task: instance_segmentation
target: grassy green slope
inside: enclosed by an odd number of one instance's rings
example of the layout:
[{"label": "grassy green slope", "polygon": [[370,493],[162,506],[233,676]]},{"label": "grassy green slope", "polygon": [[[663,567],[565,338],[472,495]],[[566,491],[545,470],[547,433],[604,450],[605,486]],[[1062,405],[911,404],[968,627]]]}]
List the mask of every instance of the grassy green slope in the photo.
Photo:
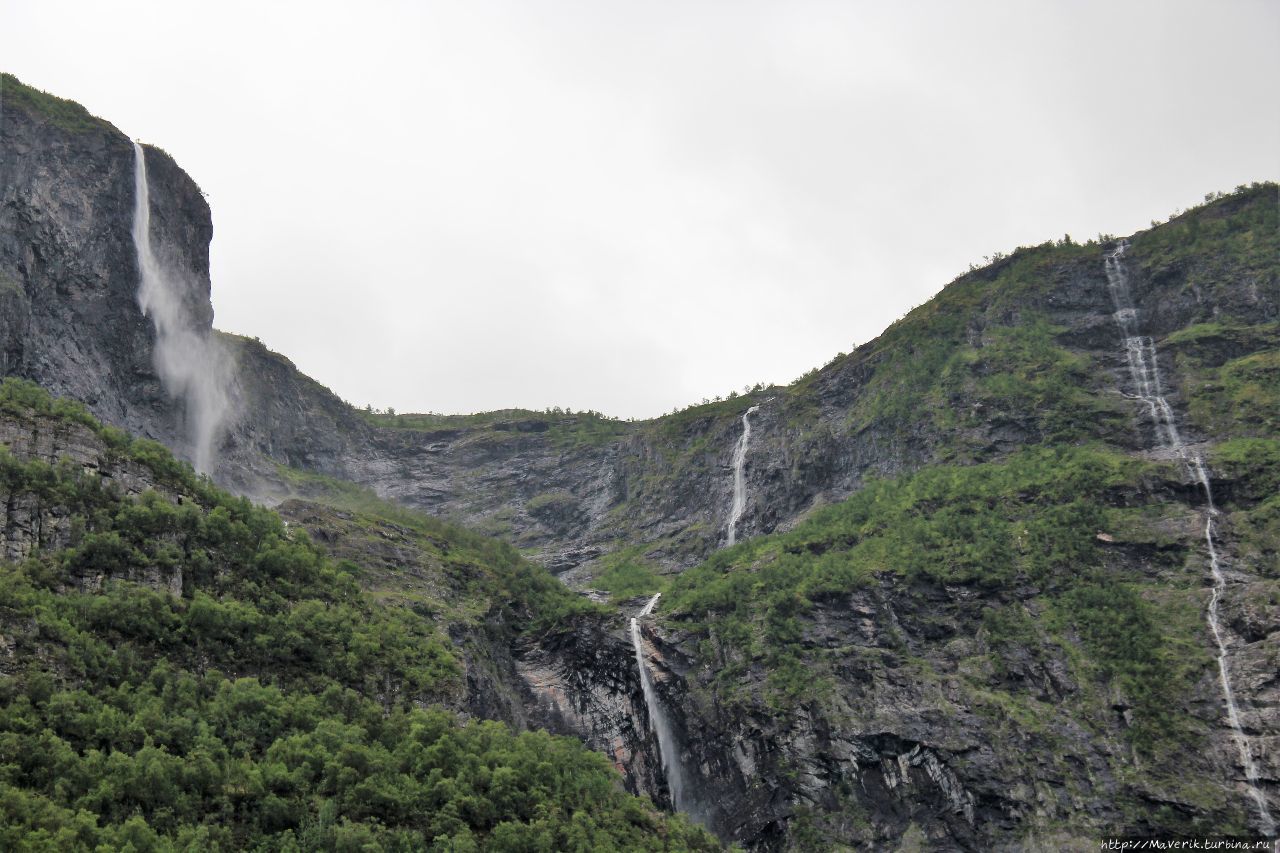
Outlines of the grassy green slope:
[{"label": "grassy green slope", "polygon": [[[616,772],[575,741],[536,733],[514,734],[499,723],[465,723],[446,711],[423,709],[452,689],[461,672],[453,651],[432,622],[407,609],[382,607],[356,584],[357,567],[332,561],[272,513],[220,492],[158,447],[98,426],[77,406],[51,400],[34,386],[8,381],[0,389],[0,411],[18,419],[69,420],[93,429],[117,457],[148,468],[163,491],[123,498],[97,474],[0,453],[0,477],[11,501],[36,503],[70,521],[71,545],[0,567],[0,710],[0,847],[7,849],[513,850],[712,849],[708,836],[622,792]],[[181,595],[169,585],[181,569]],[[449,531],[436,530],[442,548]]]},{"label": "grassy green slope", "polygon": [[9,73],[0,73],[0,103],[15,105],[35,115],[40,116],[65,130],[76,132],[101,129],[117,132],[113,125],[92,115],[82,106],[76,102],[55,96],[25,84]]},{"label": "grassy green slope", "polygon": [[[966,466],[933,466],[901,479],[875,481],[845,502],[822,509],[789,533],[757,538],[723,551],[675,580],[662,609],[715,639],[737,664],[719,673],[727,689],[752,661],[764,662],[774,699],[782,705],[819,700],[831,684],[812,677],[824,662],[808,655],[801,623],[815,602],[836,599],[874,583],[887,572],[931,584],[976,587],[998,603],[1000,592],[1032,587],[1062,608],[1063,626],[1088,618],[1089,606],[1075,606],[1110,589],[1139,625],[1140,600],[1125,596],[1129,579],[1107,570],[1110,553],[1130,542],[1143,545],[1142,519],[1172,509],[1148,494],[1161,476],[1175,477],[1172,467],[1140,462],[1097,446],[1067,449],[1028,449],[1003,462]],[[1149,731],[1161,731],[1162,699],[1172,674],[1165,667],[1140,678],[1133,686],[1152,698],[1142,709],[1151,713]],[[1133,640],[1136,666],[1146,653],[1159,658],[1159,636]],[[1121,648],[1124,641],[1094,632],[1095,651]],[[1116,506],[1140,495],[1145,497],[1140,506]],[[1004,629],[997,611],[992,611],[997,633]],[[1146,731],[1147,717],[1139,717],[1138,735]]]},{"label": "grassy green slope", "polygon": [[[872,342],[818,370],[786,389],[802,405],[828,377],[835,379],[854,367],[866,372],[861,391],[849,407],[847,427],[854,432],[879,424],[905,436],[918,434],[923,425],[947,436],[940,449],[943,458],[965,461],[983,458],[982,446],[969,445],[968,422],[1006,420],[1027,423],[1032,442],[1063,443],[1126,434],[1132,409],[1110,394],[1112,380],[1095,359],[1071,343],[1071,330],[1051,323],[1048,310],[1070,290],[1073,279],[1096,275],[1101,266],[1101,245],[1059,241],[1022,249],[959,277],[928,302],[909,313]],[[1264,183],[1238,189],[1135,236],[1130,257],[1153,288],[1178,279],[1177,299],[1189,290],[1195,301],[1218,305],[1216,323],[1200,331],[1203,337],[1217,331],[1251,339],[1247,352],[1280,347],[1275,323],[1258,325],[1254,309],[1230,297],[1229,290],[1247,281],[1265,293],[1280,287],[1280,210],[1275,183]],[[1233,366],[1257,377],[1270,363]]]}]

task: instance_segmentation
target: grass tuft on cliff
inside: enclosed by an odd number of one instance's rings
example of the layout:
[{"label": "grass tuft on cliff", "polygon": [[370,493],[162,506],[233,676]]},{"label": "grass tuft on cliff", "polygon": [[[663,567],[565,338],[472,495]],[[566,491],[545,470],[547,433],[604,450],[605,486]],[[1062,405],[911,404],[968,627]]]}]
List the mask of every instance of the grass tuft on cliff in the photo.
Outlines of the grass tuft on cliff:
[{"label": "grass tuft on cliff", "polygon": [[44,118],[60,128],[75,133],[104,129],[117,132],[113,125],[92,115],[79,103],[53,95],[25,84],[11,73],[0,73],[0,105],[16,105],[30,113]]}]

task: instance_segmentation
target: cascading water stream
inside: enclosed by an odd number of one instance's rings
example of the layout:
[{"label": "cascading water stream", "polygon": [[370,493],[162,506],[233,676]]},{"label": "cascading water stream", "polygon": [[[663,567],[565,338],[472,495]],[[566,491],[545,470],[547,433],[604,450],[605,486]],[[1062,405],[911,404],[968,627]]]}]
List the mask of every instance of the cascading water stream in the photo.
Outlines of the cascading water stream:
[{"label": "cascading water stream", "polygon": [[656,693],[645,658],[639,620],[651,614],[662,593],[657,593],[647,603],[637,616],[630,620],[630,633],[640,677],[642,689],[651,728],[657,735],[661,760],[673,808],[678,811],[685,810],[685,781],[673,732]]},{"label": "cascading water stream", "polygon": [[[678,811],[684,811],[696,820],[701,820],[700,816],[694,813],[685,792],[686,785],[673,730],[658,697],[646,662],[639,620],[651,614],[661,595],[657,593],[651,598],[637,615],[630,620],[630,633],[651,728],[657,736],[661,761],[672,805]],[[733,458],[733,499],[727,525],[727,545],[732,546],[736,541],[736,528],[744,511],[746,502],[745,461],[751,435],[750,416],[759,409],[759,404],[751,407],[742,415],[743,431],[736,445]]]},{"label": "cascading water stream", "polygon": [[227,390],[228,370],[226,357],[207,333],[200,330],[183,298],[176,277],[164,268],[153,251],[150,232],[151,217],[146,158],[141,145],[134,141],[135,165],[135,200],[132,234],[140,276],[137,300],[143,315],[151,317],[156,333],[154,357],[157,370],[166,389],[172,396],[184,398],[191,437],[193,464],[197,472],[210,473],[213,465],[215,439],[229,409]]},{"label": "cascading water stream", "polygon": [[1154,340],[1138,335],[1137,312],[1131,297],[1128,274],[1123,259],[1129,243],[1123,240],[1105,258],[1105,270],[1115,311],[1114,317],[1122,333],[1128,370],[1135,390],[1134,397],[1145,404],[1150,415],[1157,441],[1181,460],[1192,478],[1204,492],[1207,508],[1205,516],[1204,536],[1209,556],[1213,585],[1207,613],[1207,620],[1217,648],[1217,661],[1221,691],[1227,710],[1228,720],[1247,782],[1249,794],[1256,807],[1262,832],[1268,837],[1276,835],[1276,825],[1258,783],[1259,775],[1241,721],[1231,682],[1226,643],[1220,624],[1219,605],[1226,583],[1217,552],[1214,534],[1214,520],[1217,513],[1213,498],[1210,479],[1200,457],[1189,453],[1179,434],[1174,413],[1163,393]]},{"label": "cascading water stream", "polygon": [[744,467],[751,434],[750,415],[759,410],[759,404],[751,407],[742,415],[743,430],[735,449],[733,460],[733,498],[727,524],[726,547],[736,544],[736,528],[745,509],[746,489]]}]

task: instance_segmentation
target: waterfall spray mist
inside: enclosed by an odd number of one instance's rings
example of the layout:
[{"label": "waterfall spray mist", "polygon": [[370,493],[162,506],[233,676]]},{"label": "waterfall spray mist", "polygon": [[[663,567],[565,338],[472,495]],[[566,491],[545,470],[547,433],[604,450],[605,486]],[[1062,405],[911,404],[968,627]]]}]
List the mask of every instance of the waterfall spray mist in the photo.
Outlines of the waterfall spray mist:
[{"label": "waterfall spray mist", "polygon": [[1206,618],[1216,645],[1219,681],[1229,723],[1248,785],[1249,796],[1257,809],[1261,831],[1269,837],[1276,835],[1276,825],[1259,785],[1259,774],[1243,729],[1231,682],[1226,643],[1220,623],[1219,607],[1226,583],[1217,552],[1214,529],[1217,510],[1214,503],[1210,479],[1200,457],[1189,453],[1178,431],[1174,412],[1164,396],[1154,340],[1138,335],[1137,312],[1131,297],[1128,272],[1124,264],[1128,241],[1120,241],[1115,250],[1105,257],[1105,270],[1115,311],[1114,317],[1122,333],[1127,366],[1134,389],[1133,397],[1144,404],[1149,414],[1157,442],[1181,460],[1191,478],[1204,492],[1207,507],[1203,532],[1209,558],[1213,584]]},{"label": "waterfall spray mist", "polygon": [[184,400],[193,465],[200,473],[212,473],[216,441],[229,409],[228,389],[230,369],[228,356],[206,330],[196,323],[183,297],[179,276],[161,264],[152,248],[150,232],[150,199],[145,155],[141,145],[134,141],[135,165],[135,204],[132,233],[140,276],[137,300],[143,314],[151,318],[156,333],[154,364],[166,390],[172,397]]}]

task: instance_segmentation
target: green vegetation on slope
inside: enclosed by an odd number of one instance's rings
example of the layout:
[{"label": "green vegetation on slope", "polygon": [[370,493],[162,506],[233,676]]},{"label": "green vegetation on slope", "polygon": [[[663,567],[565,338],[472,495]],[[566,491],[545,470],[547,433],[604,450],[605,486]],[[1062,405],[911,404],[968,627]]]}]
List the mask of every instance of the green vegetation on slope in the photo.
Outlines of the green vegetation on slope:
[{"label": "green vegetation on slope", "polygon": [[1252,307],[1221,298],[1238,281],[1253,281],[1257,287],[1274,289],[1280,278],[1280,186],[1270,181],[1239,186],[1233,193],[1217,195],[1205,204],[1172,218],[1167,223],[1136,234],[1132,239],[1132,254],[1141,259],[1146,278],[1158,281],[1175,272],[1183,279],[1183,291],[1195,299],[1218,305],[1227,312],[1226,318],[1248,323],[1257,320]]},{"label": "green vegetation on slope", "polygon": [[9,381],[0,386],[0,409],[14,417],[64,418],[114,438],[117,453],[149,468],[166,490],[125,498],[94,472],[0,454],[0,481],[11,500],[54,514],[66,523],[68,547],[39,551],[19,565],[0,564],[0,848],[18,850],[666,850],[715,849],[707,835],[622,792],[616,772],[577,742],[540,733],[514,734],[497,723],[465,723],[443,710],[422,710],[461,676],[455,654],[433,624],[406,609],[381,607],[358,588],[354,565],[335,563],[270,512],[218,491],[154,445],[98,427],[79,407],[53,401],[31,385]]},{"label": "green vegetation on slope", "polygon": [[385,428],[431,432],[457,430],[466,430],[488,435],[497,440],[509,440],[521,435],[542,434],[555,446],[567,448],[605,444],[624,434],[631,428],[628,422],[590,411],[574,413],[556,408],[541,411],[510,409],[464,415],[422,414],[396,414],[392,411],[382,412],[370,409],[353,409],[359,416],[372,425]]},{"label": "green vegetation on slope", "polygon": [[958,413],[967,402],[971,416],[993,423],[1030,421],[1034,428],[1033,438],[1048,443],[1067,443],[1101,435],[1101,428],[1123,427],[1120,413],[1110,406],[1106,396],[1090,392],[1093,366],[1089,358],[1058,345],[1054,338],[1066,330],[1050,325],[1043,317],[1031,316],[1022,325],[992,328],[983,347],[960,347],[943,370],[941,385],[947,403],[933,414],[936,422],[947,426],[964,427],[964,417]]},{"label": "green vegetation on slope", "polygon": [[644,557],[645,546],[641,545],[623,547],[598,560],[599,572],[591,582],[595,588],[611,593],[612,600],[616,602],[642,595],[649,595],[666,590],[671,582],[659,572],[659,567]]},{"label": "green vegetation on slope", "polygon": [[82,106],[76,102],[55,96],[25,84],[9,73],[0,73],[0,103],[16,104],[35,114],[43,116],[62,129],[74,132],[81,132],[96,129],[115,130],[109,123],[93,116]]},{"label": "green vegetation on slope", "polygon": [[989,450],[982,435],[967,433],[970,426],[1012,424],[1031,443],[1080,441],[1105,437],[1108,430],[1124,423],[1124,412],[1113,410],[1105,395],[1096,394],[1099,371],[1090,359],[1059,342],[1065,331],[1028,306],[1042,304],[1077,271],[1099,264],[1097,247],[1065,242],[1020,249],[988,267],[963,275],[930,300],[889,327],[878,339],[800,380],[786,391],[793,399],[812,395],[829,376],[854,366],[864,375],[857,398],[850,401],[845,428],[855,433],[872,427],[908,440],[927,432],[945,432],[951,439],[940,443],[946,455],[959,461],[983,459]]},{"label": "green vegetation on slope", "polygon": [[1224,442],[1214,447],[1209,456],[1218,490],[1217,500],[1221,506],[1233,511],[1226,517],[1232,533],[1239,543],[1240,554],[1255,573],[1264,578],[1280,579],[1280,438],[1246,438]]},{"label": "green vegetation on slope", "polygon": [[372,546],[387,537],[387,524],[414,542],[419,566],[440,580],[441,592],[427,601],[414,598],[402,566],[380,573],[375,565],[363,564],[360,570],[360,584],[401,603],[429,606],[430,615],[452,623],[472,622],[506,608],[527,633],[567,630],[575,617],[586,615],[606,616],[611,611],[568,589],[548,572],[526,560],[509,544],[386,501],[366,488],[317,473],[276,466],[281,479],[303,499],[350,513],[342,522],[349,533],[347,549],[353,556],[360,552],[359,539],[366,538]]},{"label": "green vegetation on slope", "polygon": [[[886,576],[901,576],[907,583],[976,587],[988,593],[1028,587],[1044,597],[1060,633],[1055,642],[1081,645],[1085,671],[1122,688],[1136,709],[1129,735],[1140,748],[1155,748],[1183,725],[1173,700],[1188,677],[1188,662],[1198,659],[1179,638],[1171,638],[1142,591],[1141,582],[1107,569],[1100,533],[1124,527],[1139,508],[1117,508],[1119,494],[1141,495],[1143,481],[1160,473],[1159,467],[1097,447],[1024,449],[999,463],[962,466],[933,466],[897,480],[874,481],[842,503],[822,509],[790,532],[753,539],[719,553],[674,581],[662,609],[704,637],[706,659],[726,661],[717,676],[718,689],[730,696],[753,667],[766,672],[770,701],[783,708],[823,700],[829,681],[823,676],[841,653],[812,646],[807,639],[807,617],[818,605],[878,584]],[[1019,610],[991,612],[987,626],[993,645],[1033,648],[1041,641]]]},{"label": "green vegetation on slope", "polygon": [[[861,395],[849,404],[848,427],[855,432],[878,424],[908,438],[924,429],[957,430],[945,451],[958,461],[983,459],[982,447],[965,447],[967,420],[1004,420],[1028,427],[1027,442],[1068,442],[1104,438],[1127,425],[1130,412],[1099,392],[1111,380],[1098,366],[1062,343],[1063,329],[1050,326],[1032,307],[1051,303],[1077,280],[1098,275],[1101,245],[1063,240],[1017,250],[958,278],[929,301],[906,315],[872,342],[784,389],[798,405],[828,376],[855,365],[866,373]],[[1192,300],[1221,306],[1221,324],[1230,330],[1256,321],[1256,306],[1220,296],[1241,281],[1251,281],[1260,294],[1274,293],[1280,282],[1280,227],[1275,183],[1242,187],[1133,238],[1130,259],[1145,280],[1158,283],[1167,276],[1182,275]],[[1269,359],[1238,365],[1226,383],[1228,396],[1240,392],[1244,403],[1274,409],[1274,400],[1254,393],[1265,386],[1275,369]],[[1251,329],[1272,351],[1278,347],[1275,323]],[[1228,401],[1209,399],[1200,404],[1202,412],[1224,412]],[[1237,420],[1248,423],[1252,411]]]},{"label": "green vegetation on slope", "polygon": [[724,437],[736,431],[736,422],[748,406],[773,397],[795,437],[789,449],[793,460],[823,464],[834,441],[868,432],[877,445],[894,445],[902,463],[917,463],[916,454],[959,463],[987,461],[1022,445],[1068,444],[1106,440],[1129,429],[1133,408],[1113,392],[1111,375],[1089,355],[1069,343],[1070,330],[1053,324],[1042,309],[1085,278],[1100,276],[1101,246],[1063,240],[1020,249],[984,268],[968,272],[885,330],[878,338],[783,387],[773,387],[732,399],[694,407],[639,426],[668,467],[633,485],[632,500],[669,491],[673,481],[712,464],[722,464]]},{"label": "green vegetation on slope", "polygon": [[35,418],[87,428],[103,443],[109,462],[133,462],[148,468],[156,485],[194,496],[203,504],[215,504],[226,496],[211,486],[207,480],[196,477],[189,465],[178,460],[162,445],[152,440],[132,437],[122,430],[99,423],[82,404],[63,398],[55,398],[33,383],[9,377],[0,382],[0,415],[22,422]]},{"label": "green vegetation on slope", "polygon": [[1280,434],[1280,323],[1248,324],[1225,321],[1197,324],[1180,330],[1161,342],[1162,351],[1170,354],[1188,401],[1189,428],[1195,435],[1230,436],[1268,436]]}]

